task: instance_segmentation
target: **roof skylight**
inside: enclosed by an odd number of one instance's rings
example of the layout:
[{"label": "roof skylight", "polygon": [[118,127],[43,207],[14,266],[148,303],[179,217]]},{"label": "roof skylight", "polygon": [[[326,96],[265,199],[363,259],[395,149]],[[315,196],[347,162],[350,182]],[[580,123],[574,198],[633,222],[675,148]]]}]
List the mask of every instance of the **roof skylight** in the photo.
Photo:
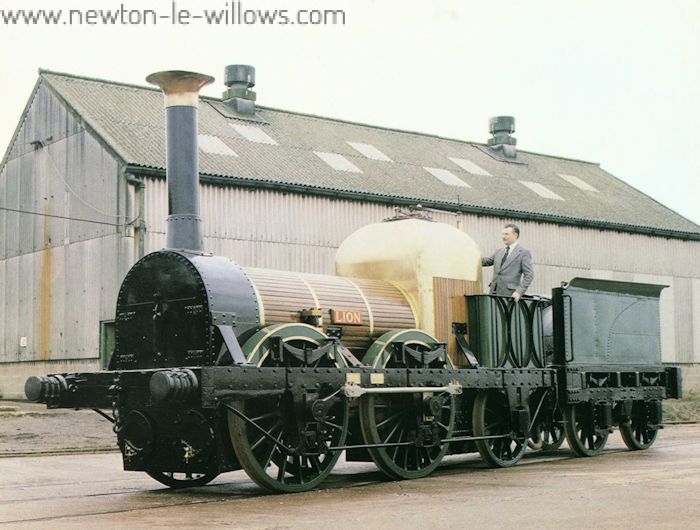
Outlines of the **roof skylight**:
[{"label": "roof skylight", "polygon": [[584,191],[599,192],[596,188],[592,186],[578,177],[573,175],[563,174],[559,173],[558,175],[566,181]]},{"label": "roof skylight", "polygon": [[347,141],[349,145],[366,157],[371,159],[383,161],[392,162],[392,160],[377,148],[371,144],[355,142]]},{"label": "roof skylight", "polygon": [[539,183],[528,181],[518,181],[524,185],[532,191],[544,198],[558,200],[564,200],[563,198],[549,189],[543,185]]},{"label": "roof skylight", "polygon": [[204,134],[198,134],[198,141],[199,149],[207,153],[228,156],[238,157],[239,156],[218,137]]},{"label": "roof skylight", "polygon": [[339,171],[345,171],[357,173],[362,173],[362,171],[345,157],[340,154],[314,151],[314,153],[331,167]]},{"label": "roof skylight", "polygon": [[423,168],[444,183],[448,185],[465,187],[470,188],[471,186],[452,173],[448,170],[440,168],[425,167]]},{"label": "roof skylight", "polygon": [[277,145],[279,144],[263,130],[260,128],[255,126],[236,123],[229,123],[229,125],[241,135],[251,142],[268,144],[273,145]]},{"label": "roof skylight", "polygon": [[491,174],[476,164],[467,159],[451,157],[448,157],[451,161],[463,169],[472,174],[479,175],[487,176],[491,176]]}]

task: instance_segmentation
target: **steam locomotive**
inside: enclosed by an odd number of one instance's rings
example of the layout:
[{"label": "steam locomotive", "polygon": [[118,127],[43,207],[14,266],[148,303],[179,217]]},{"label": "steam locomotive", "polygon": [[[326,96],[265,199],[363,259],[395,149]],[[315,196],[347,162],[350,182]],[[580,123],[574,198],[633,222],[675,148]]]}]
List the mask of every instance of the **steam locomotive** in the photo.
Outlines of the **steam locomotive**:
[{"label": "steam locomotive", "polygon": [[554,449],[566,440],[576,455],[597,456],[616,426],[632,451],[652,446],[662,425],[662,399],[681,397],[681,380],[678,368],[661,366],[658,285],[576,278],[552,291],[552,297],[525,297],[519,301],[481,294],[480,251],[468,234],[447,225],[434,222],[418,211],[360,229],[341,243],[336,260],[336,277],[247,268],[203,251],[199,216],[196,120],[199,89],[214,79],[197,73],[172,71],[153,74],[146,79],[162,89],[166,102],[167,170],[170,209],[166,249],[142,257],[125,276],[117,300],[115,349],[107,371],[29,377],[24,388],[28,398],[52,408],[93,408],[113,423],[125,470],[142,471],[173,488],[206,484],[221,473],[243,468],[258,485],[279,493],[313,489],[327,477],[344,451],[347,460],[372,461],[391,479],[423,478],[436,469],[446,455],[477,452],[493,467],[516,465],[527,449]]}]

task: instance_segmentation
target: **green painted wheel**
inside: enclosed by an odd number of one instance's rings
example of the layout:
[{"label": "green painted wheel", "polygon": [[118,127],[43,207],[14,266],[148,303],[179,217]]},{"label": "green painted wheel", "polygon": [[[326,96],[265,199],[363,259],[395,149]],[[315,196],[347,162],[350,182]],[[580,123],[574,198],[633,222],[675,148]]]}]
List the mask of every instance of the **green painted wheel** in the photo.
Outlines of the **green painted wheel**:
[{"label": "green painted wheel", "polygon": [[[276,492],[300,492],[312,489],[321,483],[330,473],[339,458],[341,451],[328,451],[329,447],[344,445],[348,432],[348,403],[342,396],[321,390],[316,398],[326,400],[325,411],[319,416],[298,408],[289,393],[275,394],[229,403],[230,407],[245,415],[247,420],[229,409],[228,424],[231,441],[238,460],[251,479],[261,486]],[[326,335],[311,326],[293,323],[270,326],[261,330],[250,338],[242,347],[248,362],[262,368],[279,366],[271,354],[273,343],[279,340],[296,348],[319,348],[326,340]],[[332,358],[324,355],[310,367],[343,367],[347,365],[343,356],[333,351]],[[297,359],[289,357],[289,366],[306,366]]]},{"label": "green painted wheel", "polygon": [[452,436],[455,417],[455,398],[447,393],[434,394],[430,393],[416,393],[412,394],[378,395],[372,394],[365,396],[361,402],[359,411],[361,427],[365,442],[369,444],[393,444],[386,447],[370,448],[369,452],[378,467],[389,477],[395,479],[411,479],[425,477],[437,468],[447,451],[449,444],[441,441]]},{"label": "green painted wheel", "polygon": [[509,467],[515,465],[524,455],[526,448],[525,440],[521,440],[513,437],[512,415],[507,397],[503,392],[495,391],[482,391],[477,394],[473,408],[473,429],[475,437],[490,436],[502,436],[498,438],[484,439],[476,441],[477,448],[481,456],[491,465],[495,467]]},{"label": "green painted wheel", "polygon": [[[320,346],[327,340],[327,336],[316,328],[306,324],[294,323],[288,323],[268,326],[257,332],[243,344],[242,349],[244,355],[249,363],[259,367],[270,367],[277,366],[271,355],[273,341],[280,339],[286,344],[299,348],[310,347],[314,348]],[[346,366],[347,364],[343,356],[335,351],[332,359],[324,357],[310,367],[317,367]],[[302,362],[295,359],[292,366],[303,366]]]},{"label": "green painted wheel", "polygon": [[[395,350],[393,345],[397,343],[402,343],[416,350],[423,351],[428,351],[433,349],[435,345],[439,343],[437,340],[428,334],[418,329],[409,329],[405,330],[397,330],[386,332],[370,346],[363,358],[363,363],[375,368],[386,368],[405,367],[399,364],[398,360],[395,356]],[[449,358],[447,356],[445,366],[438,360],[431,363],[427,368],[452,368],[453,366]],[[409,363],[408,368],[415,368],[424,367],[410,357],[407,361]]]},{"label": "green painted wheel", "polygon": [[619,427],[620,433],[625,444],[630,450],[646,450],[654,444],[658,433],[658,428],[654,428],[650,427],[649,416],[649,411],[650,403],[642,401],[634,401],[631,419],[625,423],[621,423]]},{"label": "green painted wheel", "polygon": [[530,438],[527,442],[528,447],[535,450],[550,451],[556,450],[562,445],[565,438],[563,422],[563,415],[553,392],[549,389],[544,396],[540,393],[534,393],[530,399],[530,409],[532,417],[535,418],[530,434]]},{"label": "green painted wheel", "polygon": [[[243,402],[232,402],[230,406],[246,415],[254,425],[229,410],[229,431],[234,449],[239,462],[251,479],[264,488],[277,492],[301,492],[315,488],[329,475],[340,455],[340,451],[328,451],[328,447],[344,445],[348,431],[348,402],[341,398],[336,399],[322,420],[311,420],[300,423],[295,416],[294,404],[289,396],[283,394],[269,397],[250,399]],[[315,433],[312,440],[308,433]]]},{"label": "green painted wheel", "polygon": [[564,421],[565,432],[568,445],[578,456],[592,457],[601,453],[605,446],[608,438],[608,433],[598,430],[594,428],[594,418],[591,418],[591,414],[595,414],[595,406],[592,406],[588,403],[580,403],[567,406],[565,410]]},{"label": "green painted wheel", "polygon": [[[395,479],[412,479],[427,476],[439,466],[450,444],[442,441],[452,436],[455,419],[455,398],[447,393],[426,392],[410,394],[368,394],[361,399],[359,409],[360,423],[364,441],[368,444],[389,444],[385,447],[370,448],[369,453],[378,467],[389,477]],[[376,368],[406,367],[395,358],[396,351],[392,344],[399,342],[419,351],[432,351],[438,341],[426,333],[419,330],[400,330],[385,333],[369,349],[363,359],[364,363]],[[408,367],[423,367],[411,359],[407,359]],[[443,368],[442,362],[433,362],[430,367]],[[447,368],[453,367],[447,358]]]}]

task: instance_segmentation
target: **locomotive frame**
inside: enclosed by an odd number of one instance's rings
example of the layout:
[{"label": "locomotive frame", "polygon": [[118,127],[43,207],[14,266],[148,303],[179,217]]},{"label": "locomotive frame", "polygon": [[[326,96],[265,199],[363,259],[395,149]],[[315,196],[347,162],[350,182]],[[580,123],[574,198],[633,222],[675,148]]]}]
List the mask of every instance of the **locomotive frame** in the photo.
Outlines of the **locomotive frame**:
[{"label": "locomotive frame", "polygon": [[[630,450],[649,449],[662,425],[662,399],[681,397],[680,369],[660,364],[658,301],[663,286],[577,278],[553,290],[552,299],[526,296],[519,302],[494,296],[462,294],[454,297],[466,321],[440,323],[451,326],[452,334],[442,342],[417,327],[378,327],[360,341],[350,322],[322,324],[324,312],[344,312],[346,307],[299,307],[294,321],[263,324],[260,286],[250,279],[256,275],[226,259],[201,252],[197,192],[196,104],[198,90],[213,78],[185,72],[162,72],[148,77],[166,93],[168,177],[171,211],[168,221],[168,248],[143,257],[125,277],[117,302],[117,346],[107,371],[30,377],[24,387],[28,398],[54,408],[92,408],[113,423],[125,470],[143,471],[172,488],[207,484],[220,473],[243,468],[258,485],[277,492],[297,492],[315,488],[330,474],[342,451],[348,460],[372,461],[391,479],[416,479],[433,473],[446,455],[477,452],[493,467],[516,465],[527,449],[556,449],[566,440],[577,456],[598,456],[616,426]],[[380,284],[349,284],[369,309],[367,290]]]}]

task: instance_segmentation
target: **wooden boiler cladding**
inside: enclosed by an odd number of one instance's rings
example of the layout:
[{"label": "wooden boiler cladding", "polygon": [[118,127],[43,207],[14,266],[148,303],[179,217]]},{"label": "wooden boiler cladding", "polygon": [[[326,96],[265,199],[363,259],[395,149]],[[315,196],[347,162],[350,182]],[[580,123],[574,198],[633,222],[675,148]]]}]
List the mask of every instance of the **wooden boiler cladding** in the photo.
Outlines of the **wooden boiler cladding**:
[{"label": "wooden boiler cladding", "polygon": [[304,312],[315,309],[321,309],[321,327],[325,333],[329,325],[342,327],[342,343],[355,353],[364,352],[375,339],[390,330],[417,328],[415,312],[407,298],[399,288],[388,282],[369,279],[356,279],[261,269],[248,268],[244,271],[255,287],[261,310],[261,325],[266,326],[279,323],[304,322]]}]

